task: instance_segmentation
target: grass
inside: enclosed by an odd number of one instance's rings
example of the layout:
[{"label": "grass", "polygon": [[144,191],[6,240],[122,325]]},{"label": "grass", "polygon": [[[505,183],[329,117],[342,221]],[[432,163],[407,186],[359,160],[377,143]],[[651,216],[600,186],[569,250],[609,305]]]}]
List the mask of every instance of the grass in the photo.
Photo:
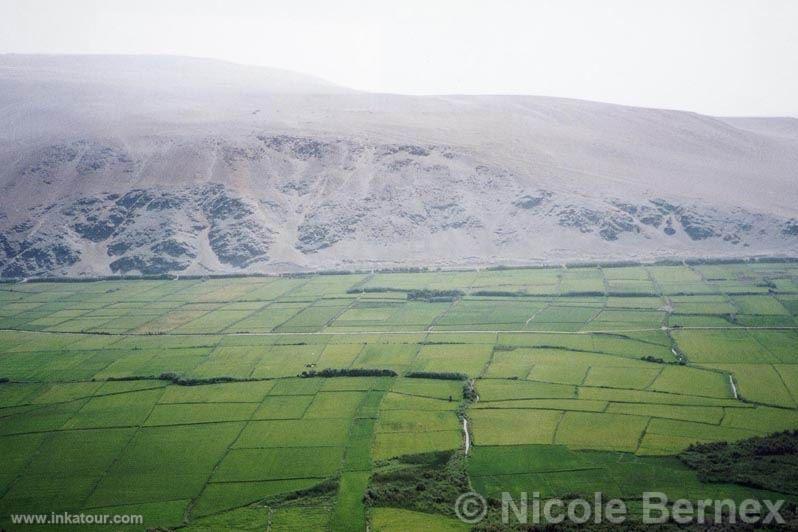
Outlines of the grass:
[{"label": "grass", "polygon": [[728,330],[721,331],[705,330],[686,330],[682,331],[674,331],[672,334],[678,346],[685,354],[688,360],[695,363],[715,363],[720,364],[727,363],[752,363],[756,364],[777,362],[767,349],[746,331]]},{"label": "grass", "polygon": [[576,390],[574,386],[541,382],[498,380],[491,379],[480,381],[477,388],[481,401],[500,401],[518,399],[546,399],[555,398],[559,399],[576,398]]},{"label": "grass", "polygon": [[304,416],[308,418],[334,418],[338,417],[349,418],[353,416],[364,396],[364,392],[350,391],[345,391],[341,392],[321,392],[316,395],[313,402],[309,406]]},{"label": "grass", "polygon": [[78,429],[112,427],[133,427],[142,425],[147,419],[155,404],[163,396],[164,390],[157,387],[157,389],[107,395],[93,397],[89,400],[63,425],[62,429]]},{"label": "grass", "polygon": [[738,393],[747,400],[758,403],[795,408],[796,404],[790,392],[786,387],[784,381],[779,373],[771,364],[732,364],[730,365],[712,365],[711,367],[729,374],[733,375],[738,389]]},{"label": "grass", "polygon": [[418,346],[411,344],[366,344],[355,360],[352,364],[353,367],[374,368],[404,369],[409,368],[416,356],[418,351]]},{"label": "grass", "polygon": [[462,430],[451,430],[449,431],[439,431],[420,433],[379,433],[375,435],[374,445],[372,453],[374,458],[378,460],[429,452],[453,450],[459,448],[462,443]]},{"label": "grass", "polygon": [[216,470],[212,478],[214,482],[247,481],[254,481],[278,479],[303,479],[316,478],[320,480],[333,475],[338,471],[343,453],[343,447],[291,447],[289,448],[275,448],[233,449],[228,452]]},{"label": "grass", "polygon": [[428,513],[418,512],[402,509],[377,507],[372,510],[371,515],[372,530],[376,532],[399,532],[407,530],[424,530],[430,532],[464,532],[470,529],[469,526],[454,518]]},{"label": "grass", "polygon": [[157,405],[152,410],[145,422],[145,426],[176,425],[185,425],[205,423],[215,423],[227,421],[247,421],[258,406],[252,403],[205,403],[203,404],[179,404]]},{"label": "grass", "polygon": [[456,381],[400,378],[396,380],[390,391],[407,396],[413,396],[447,400],[451,397],[458,402],[462,394],[462,383]]},{"label": "grass", "polygon": [[716,406],[725,406],[741,408],[749,405],[733,399],[724,399],[708,397],[648,391],[601,388],[580,387],[577,392],[578,398],[583,399],[599,400],[623,403],[637,403],[671,405]]},{"label": "grass", "polygon": [[732,416],[739,411],[746,411],[755,409],[729,409],[729,413],[720,407],[685,406],[653,404],[615,403],[611,403],[606,407],[606,412],[611,413],[649,417],[690,421],[716,425],[720,423],[724,416]]},{"label": "grass", "polygon": [[637,389],[645,389],[651,385],[660,375],[664,368],[652,367],[624,368],[597,366],[595,367],[590,367],[582,383],[585,386]]},{"label": "grass", "polygon": [[249,402],[260,403],[274,386],[274,381],[260,381],[261,382],[226,383],[209,386],[177,387],[170,387],[165,390],[159,401],[161,403],[228,403]]},{"label": "grass", "polygon": [[393,410],[407,410],[417,412],[455,410],[458,406],[459,402],[453,397],[452,402],[444,398],[441,399],[416,396],[397,393],[388,393],[381,402],[380,408],[383,412]]},{"label": "grass", "polygon": [[331,531],[365,530],[366,526],[366,517],[362,499],[368,485],[370,476],[370,472],[344,472],[341,477],[339,490],[331,521]]},{"label": "grass", "polygon": [[727,375],[721,372],[705,371],[691,367],[679,366],[666,366],[649,387],[649,390],[669,393],[724,398],[732,398],[733,394]]},{"label": "grass", "polygon": [[470,412],[482,409],[528,409],[561,410],[590,411],[601,412],[605,411],[608,406],[607,402],[603,401],[572,399],[523,399],[519,400],[496,401],[490,402],[479,402],[471,406]]},{"label": "grass", "polygon": [[512,409],[503,409],[495,410],[481,409],[471,411],[470,415],[475,445],[498,445],[537,444],[552,443],[555,437],[555,433],[564,413],[554,410]]},{"label": "grass", "polygon": [[260,420],[269,419],[279,420],[284,419],[297,419],[301,418],[315,398],[315,395],[276,395],[265,397],[263,401],[254,413],[252,419]]},{"label": "grass", "polygon": [[647,417],[602,413],[576,412],[565,412],[558,426],[553,442],[563,444],[576,449],[592,449],[634,452],[637,448],[640,439],[649,421]]},{"label": "grass", "polygon": [[731,298],[740,314],[772,315],[775,314],[789,314],[786,308],[774,297],[764,295],[758,296],[735,296]]},{"label": "grass", "polygon": [[493,349],[492,345],[469,344],[471,345],[425,345],[419,350],[413,365],[414,371],[435,372],[450,371],[454,366],[458,371],[473,377],[478,376],[489,360]]},{"label": "grass", "polygon": [[330,344],[325,346],[317,362],[317,366],[321,369],[328,368],[346,368],[351,366],[363,349],[365,344],[356,343],[354,344]]},{"label": "grass", "polygon": [[798,425],[798,412],[791,409],[775,408],[759,406],[757,408],[751,409],[728,409],[722,420],[722,425],[732,427],[755,431],[762,434],[790,429]]},{"label": "grass", "polygon": [[351,422],[350,418],[306,419],[286,420],[252,421],[247,425],[234,445],[235,448],[298,447],[320,447],[327,446],[340,447],[346,445],[348,438],[348,433]]},{"label": "grass", "polygon": [[227,448],[241,429],[242,423],[215,423],[217,424],[174,427],[153,427],[139,430],[118,456],[113,464],[100,479],[95,490],[85,503],[90,506],[110,506],[121,502],[132,503],[151,502],[195,497],[200,493],[213,467],[224,455]]},{"label": "grass", "polygon": [[755,435],[755,432],[747,429],[740,429],[731,427],[714,425],[708,424],[657,418],[652,420],[646,431],[647,434],[656,434],[666,436],[671,436],[681,438],[695,442],[722,441],[733,441]]},{"label": "grass", "polygon": [[286,480],[242,482],[209,483],[197,500],[192,509],[192,516],[199,517],[241,507],[254,502],[273,496],[310,488],[319,482],[315,479],[299,479],[295,480]]},{"label": "grass", "polygon": [[[798,331],[798,269],[789,263],[558,268],[199,280],[0,284],[0,330],[0,358],[0,527],[9,528],[7,514],[28,509],[145,513],[151,527],[313,529],[460,529],[452,519],[452,499],[470,483],[484,495],[495,496],[504,490],[538,490],[546,496],[602,491],[632,500],[648,488],[694,497],[760,495],[758,489],[725,483],[706,484],[674,456],[695,443],[733,441],[798,427]],[[297,378],[301,372],[328,369],[394,370],[400,377]],[[464,382],[402,377],[412,372],[464,373],[474,381],[479,401],[464,403]],[[249,381],[185,386],[154,378],[167,371],[185,379],[235,377]],[[408,301],[407,291],[462,291],[463,297],[453,302]],[[467,418],[473,447],[465,459],[461,415]],[[734,398],[728,375],[733,375],[739,399]],[[672,349],[686,358],[681,366]]]}]

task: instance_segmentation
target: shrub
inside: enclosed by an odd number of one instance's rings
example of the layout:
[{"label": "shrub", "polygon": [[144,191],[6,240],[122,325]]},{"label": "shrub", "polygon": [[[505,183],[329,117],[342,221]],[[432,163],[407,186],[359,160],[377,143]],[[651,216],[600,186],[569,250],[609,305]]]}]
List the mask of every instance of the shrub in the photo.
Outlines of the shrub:
[{"label": "shrub", "polygon": [[794,460],[798,450],[798,431],[785,431],[762,437],[755,437],[733,443],[719,442],[692,445],[680,454],[679,458],[687,465],[697,471],[699,479],[705,482],[728,482],[790,494],[798,493],[798,463]]},{"label": "shrub", "polygon": [[354,287],[350,288],[345,291],[349,294],[372,293],[395,292],[407,292],[407,290],[398,288],[382,287]]},{"label": "shrub", "polygon": [[191,386],[213,384],[236,382],[249,382],[265,379],[242,378],[223,376],[208,378],[184,378],[177,374],[172,372],[166,372],[159,375],[158,379],[169,381],[173,384],[183,386]]},{"label": "shrub", "polygon": [[404,375],[408,378],[435,379],[442,380],[453,380],[460,381],[467,380],[468,376],[465,374],[457,372],[436,372],[414,371]]},{"label": "shrub", "polygon": [[327,368],[319,371],[311,370],[303,371],[299,376],[303,378],[309,378],[318,377],[322,378],[343,377],[394,377],[398,375],[396,372],[390,369],[364,368]]},{"label": "shrub", "polygon": [[488,290],[480,290],[472,293],[471,295],[475,296],[492,297],[523,297],[527,295],[523,292],[517,291],[514,292],[510,291]]},{"label": "shrub", "polygon": [[464,295],[464,292],[457,290],[445,290],[424,289],[412,290],[407,292],[407,300],[417,300],[429,302],[450,302],[460,298]]},{"label": "shrub", "polygon": [[463,396],[465,400],[471,401],[475,401],[478,397],[473,381],[466,381],[463,386]]}]

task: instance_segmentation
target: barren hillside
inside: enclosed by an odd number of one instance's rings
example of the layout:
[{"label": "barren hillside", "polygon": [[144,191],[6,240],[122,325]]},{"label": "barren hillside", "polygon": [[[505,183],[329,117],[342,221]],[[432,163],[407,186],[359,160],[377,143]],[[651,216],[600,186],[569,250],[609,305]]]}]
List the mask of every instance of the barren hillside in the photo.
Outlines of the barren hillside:
[{"label": "barren hillside", "polygon": [[717,118],[691,113],[532,96],[403,96],[361,93],[293,73],[208,60],[172,57],[0,55],[0,274],[5,277],[84,274],[266,272],[349,268],[515,264],[603,259],[613,260],[798,254],[798,125],[790,118]]}]

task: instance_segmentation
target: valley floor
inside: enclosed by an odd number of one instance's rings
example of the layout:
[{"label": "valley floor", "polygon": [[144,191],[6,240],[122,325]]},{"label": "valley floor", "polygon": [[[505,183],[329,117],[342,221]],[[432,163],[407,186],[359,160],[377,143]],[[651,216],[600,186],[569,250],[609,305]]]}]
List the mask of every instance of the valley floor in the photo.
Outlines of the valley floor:
[{"label": "valley floor", "polygon": [[740,440],[798,426],[798,264],[773,262],[691,266],[597,267],[161,281],[118,281],[0,284],[0,527],[18,530],[13,514],[90,513],[143,515],[145,526],[194,529],[347,530],[468,529],[453,514],[456,496],[471,489],[490,499],[507,492],[538,491],[543,498],[600,491],[636,506],[643,491],[664,491],[672,498],[796,498],[792,495],[732,484],[706,484],[675,456],[693,443]]}]

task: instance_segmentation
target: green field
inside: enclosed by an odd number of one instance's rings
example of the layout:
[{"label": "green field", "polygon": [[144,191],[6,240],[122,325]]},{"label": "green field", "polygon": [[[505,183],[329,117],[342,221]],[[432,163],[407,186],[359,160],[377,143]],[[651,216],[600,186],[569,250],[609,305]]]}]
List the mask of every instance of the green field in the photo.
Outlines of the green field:
[{"label": "green field", "polygon": [[[633,501],[645,489],[665,490],[674,495],[743,498],[764,492],[734,484],[705,484],[675,456],[691,444],[744,439],[798,426],[798,263],[742,263],[738,264],[525,269],[210,279],[3,283],[0,292],[0,528],[16,530],[11,514],[56,512],[143,515],[143,528],[314,530],[462,530],[444,485],[455,470],[485,497],[529,488],[550,496],[600,491]],[[447,496],[427,497],[404,469],[429,467],[424,478]],[[389,371],[390,375],[318,377],[323,369]],[[463,295],[427,300],[407,298],[415,290],[457,290]],[[392,489],[404,482],[415,495],[401,500]],[[464,456],[464,418],[472,446]],[[472,381],[475,395],[464,392]]]}]

